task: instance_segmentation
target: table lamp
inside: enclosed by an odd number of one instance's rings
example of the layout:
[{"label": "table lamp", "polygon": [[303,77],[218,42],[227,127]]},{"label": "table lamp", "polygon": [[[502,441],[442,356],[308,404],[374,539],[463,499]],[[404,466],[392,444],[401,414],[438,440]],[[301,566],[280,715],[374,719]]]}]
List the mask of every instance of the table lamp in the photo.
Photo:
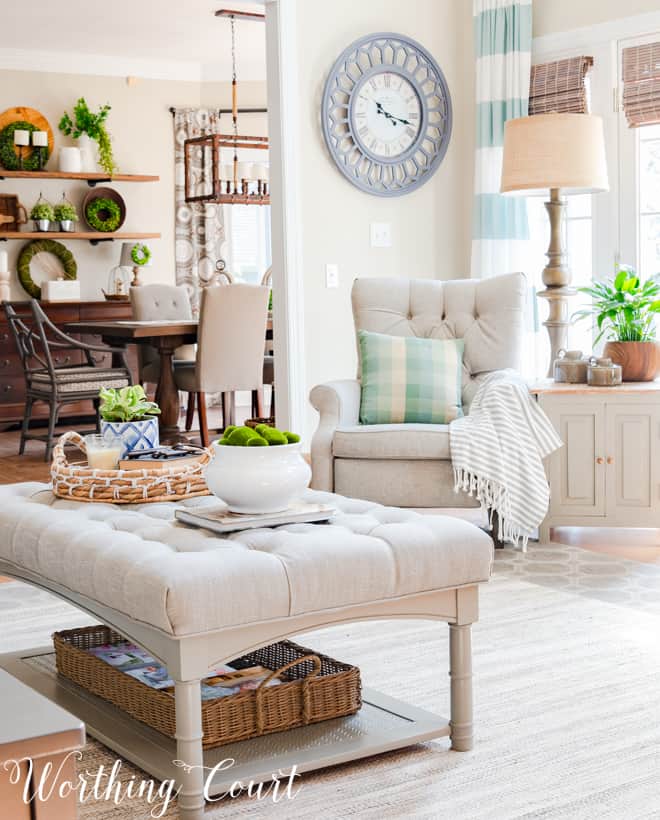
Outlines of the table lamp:
[{"label": "table lamp", "polygon": [[[141,243],[129,242],[124,242],[122,246],[119,265],[121,267],[130,267],[133,272],[133,279],[131,283],[131,287],[136,287],[142,284],[139,277],[140,268],[151,266],[151,252],[147,246]],[[134,255],[134,248],[136,252]]]},{"label": "table lamp", "polygon": [[608,181],[602,121],[600,117],[587,114],[565,113],[550,113],[508,120],[504,128],[503,163],[500,192],[505,193],[518,192],[525,196],[544,194],[550,189],[550,199],[545,204],[550,220],[550,242],[547,253],[548,263],[543,271],[542,280],[547,289],[537,294],[549,302],[548,319],[543,323],[547,327],[551,348],[550,366],[548,376],[552,376],[552,366],[559,350],[567,347],[569,320],[568,310],[569,298],[576,292],[571,287],[571,272],[568,266],[564,239],[566,201],[561,197],[565,194],[581,194],[608,191]]}]

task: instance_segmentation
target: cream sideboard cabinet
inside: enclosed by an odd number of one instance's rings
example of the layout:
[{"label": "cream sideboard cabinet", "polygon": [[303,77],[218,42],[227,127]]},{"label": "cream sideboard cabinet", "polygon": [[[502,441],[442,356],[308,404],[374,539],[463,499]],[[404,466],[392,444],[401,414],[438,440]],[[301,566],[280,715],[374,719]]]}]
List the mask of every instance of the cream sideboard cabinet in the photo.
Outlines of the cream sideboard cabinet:
[{"label": "cream sideboard cabinet", "polygon": [[620,386],[607,388],[562,384],[547,381],[533,386],[531,390],[559,433],[564,445],[547,460],[546,468],[551,492],[549,511],[539,533],[541,543],[548,543],[550,527],[562,526],[638,527],[660,528],[660,381],[645,383],[626,383]]}]

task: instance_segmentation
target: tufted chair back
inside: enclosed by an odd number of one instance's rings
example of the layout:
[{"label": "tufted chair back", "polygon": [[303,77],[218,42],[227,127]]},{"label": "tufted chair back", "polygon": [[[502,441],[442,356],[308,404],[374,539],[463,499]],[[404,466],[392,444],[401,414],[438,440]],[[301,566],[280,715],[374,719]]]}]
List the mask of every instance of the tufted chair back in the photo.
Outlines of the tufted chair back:
[{"label": "tufted chair back", "polygon": [[[193,318],[190,300],[186,287],[161,284],[150,284],[130,288],[130,296],[133,318],[139,321],[148,321],[189,320]],[[157,349],[149,345],[138,345],[139,366],[142,373],[147,365],[159,362],[159,355]],[[187,345],[179,348],[175,351],[174,358],[188,360],[195,358],[195,345]]]},{"label": "tufted chair back", "polygon": [[491,371],[519,367],[521,350],[526,282],[523,273],[513,273],[484,280],[468,279],[443,281],[432,279],[384,278],[363,278],[355,280],[352,291],[352,301],[355,329],[390,335],[442,339],[459,338],[464,340],[463,379],[463,403],[468,407],[482,378]]}]

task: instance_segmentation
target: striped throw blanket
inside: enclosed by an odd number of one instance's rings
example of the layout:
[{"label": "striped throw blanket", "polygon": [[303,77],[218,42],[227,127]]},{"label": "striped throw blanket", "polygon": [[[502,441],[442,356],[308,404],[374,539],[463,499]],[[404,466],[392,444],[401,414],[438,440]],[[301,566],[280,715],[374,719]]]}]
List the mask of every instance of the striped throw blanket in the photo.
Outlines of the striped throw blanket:
[{"label": "striped throw blanket", "polygon": [[526,548],[529,535],[543,520],[548,509],[549,489],[542,460],[563,444],[546,415],[530,395],[526,385],[514,370],[494,372],[486,378],[478,390],[467,415],[450,423],[450,444],[456,491],[463,490],[476,497],[484,508],[499,513],[499,538]]}]

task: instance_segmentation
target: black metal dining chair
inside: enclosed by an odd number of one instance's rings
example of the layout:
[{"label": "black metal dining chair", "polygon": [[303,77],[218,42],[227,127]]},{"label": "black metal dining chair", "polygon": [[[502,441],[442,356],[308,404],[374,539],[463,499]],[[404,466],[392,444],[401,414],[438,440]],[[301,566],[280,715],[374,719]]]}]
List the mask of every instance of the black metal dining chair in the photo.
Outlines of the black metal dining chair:
[{"label": "black metal dining chair", "polygon": [[[99,392],[102,387],[124,387],[132,384],[132,377],[126,362],[123,348],[88,344],[66,334],[51,322],[37,301],[33,299],[30,303],[32,318],[20,317],[10,303],[2,302],[21,360],[26,386],[26,403],[18,455],[23,455],[27,439],[46,441],[45,461],[49,461],[55,441],[55,428],[61,407],[70,403],[91,400],[98,412]],[[47,433],[30,432],[30,426],[33,406],[39,400],[50,405]],[[122,364],[118,367],[98,367],[93,356],[94,352],[114,355]],[[55,363],[63,351],[71,351],[62,364]],[[99,426],[97,414],[97,431]]]}]

